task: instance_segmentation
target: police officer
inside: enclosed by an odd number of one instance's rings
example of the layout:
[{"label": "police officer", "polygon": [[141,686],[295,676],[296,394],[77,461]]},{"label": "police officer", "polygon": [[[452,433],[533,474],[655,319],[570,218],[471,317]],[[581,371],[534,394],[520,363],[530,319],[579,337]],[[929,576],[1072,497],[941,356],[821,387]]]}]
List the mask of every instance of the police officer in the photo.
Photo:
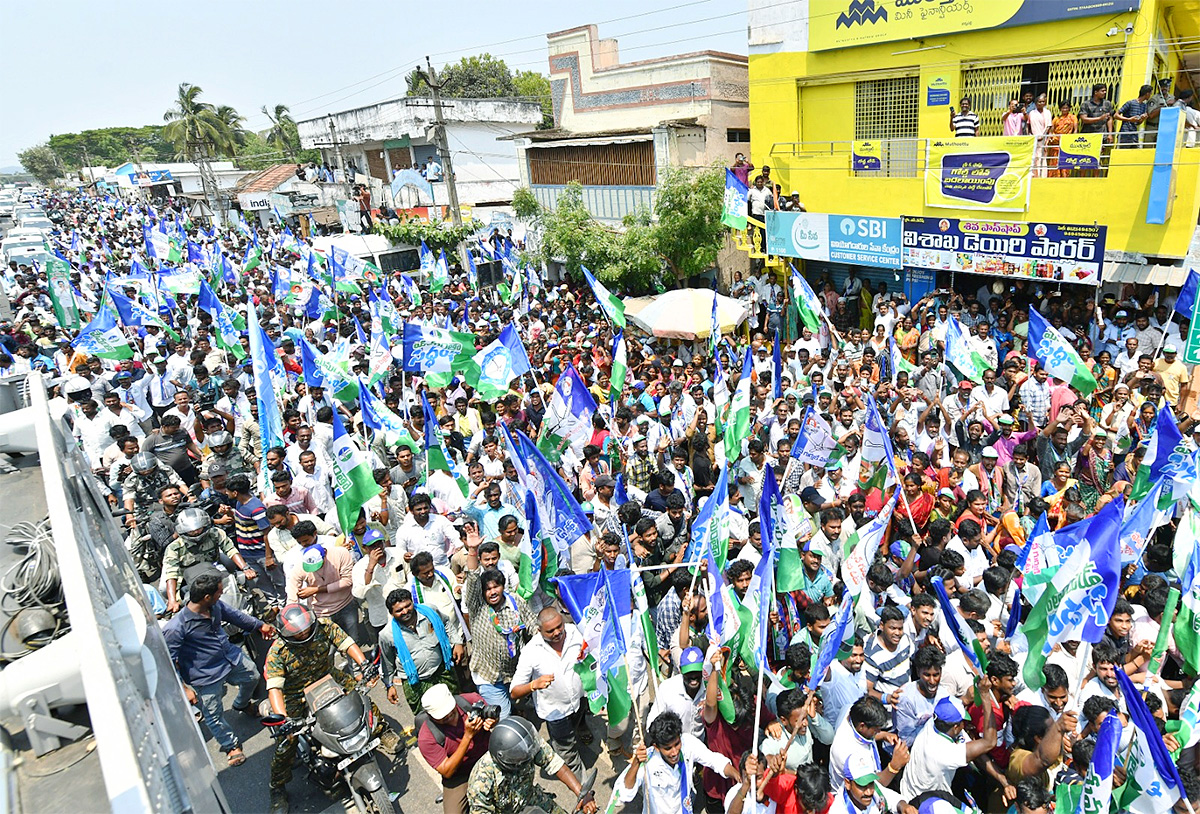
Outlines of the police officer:
[{"label": "police officer", "polygon": [[[361,668],[367,661],[359,646],[335,623],[327,619],[318,620],[311,610],[296,602],[282,607],[276,622],[277,639],[268,651],[264,669],[269,702],[273,713],[301,719],[307,715],[303,688],[327,675],[331,676],[348,691],[357,683],[355,678],[334,667],[333,651],[341,651]],[[288,737],[279,741],[272,759],[270,773],[270,810],[272,814],[285,814],[289,808],[285,785],[292,777],[292,766],[297,746],[294,738]],[[371,702],[382,752],[393,755],[400,739]]]},{"label": "police officer", "polygon": [[180,476],[171,468],[161,464],[152,453],[142,452],[135,455],[131,462],[132,472],[126,478],[122,485],[122,494],[126,511],[130,513],[126,518],[126,526],[133,531],[137,531],[139,524],[145,523],[158,500],[163,487],[174,484],[179,488],[185,500],[188,494],[186,485]]},{"label": "police officer", "polygon": [[204,460],[201,477],[206,484],[212,480],[212,467],[220,465],[226,468],[228,477],[244,474],[253,477],[253,470],[246,462],[242,454],[234,446],[233,437],[228,431],[219,431],[208,436],[207,441],[210,452],[209,456]]},{"label": "police officer", "polygon": [[255,579],[257,574],[237,551],[233,543],[223,531],[213,526],[208,514],[197,508],[187,508],[179,513],[174,527],[178,536],[167,546],[163,559],[163,574],[166,584],[168,610],[173,613],[180,609],[179,582],[186,574],[188,570],[201,565],[209,566],[217,562],[224,556],[243,572],[247,579]]},{"label": "police officer", "polygon": [[[580,781],[567,765],[537,733],[533,725],[523,718],[510,716],[497,723],[491,733],[488,751],[472,769],[468,783],[467,800],[471,811],[495,814],[518,814],[533,806],[538,806],[549,814],[568,814],[549,793],[537,786],[535,782],[539,767],[555,775],[577,796],[583,790]],[[589,797],[580,808],[586,814],[596,814],[597,806]]]}]

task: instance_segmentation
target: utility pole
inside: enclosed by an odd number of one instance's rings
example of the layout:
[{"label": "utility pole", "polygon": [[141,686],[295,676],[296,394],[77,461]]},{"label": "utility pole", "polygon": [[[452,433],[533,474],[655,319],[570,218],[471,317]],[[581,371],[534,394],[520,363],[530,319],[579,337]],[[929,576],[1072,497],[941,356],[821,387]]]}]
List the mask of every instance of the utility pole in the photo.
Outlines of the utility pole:
[{"label": "utility pole", "polygon": [[84,161],[84,165],[88,168],[90,180],[89,196],[96,196],[98,191],[94,188],[96,183],[93,170],[86,146],[82,146],[82,152]]},{"label": "utility pole", "polygon": [[339,143],[336,132],[336,128],[332,114],[327,115],[327,122],[330,133],[332,143],[335,151],[337,168],[342,170],[344,181],[348,184],[352,183],[352,179],[348,178],[346,174]]},{"label": "utility pole", "polygon": [[[461,228],[463,224],[456,186],[451,154],[449,147],[440,93],[441,87],[428,55],[426,59],[427,69],[426,80],[431,90],[435,117],[434,138],[435,144],[441,157],[452,221],[456,228]],[[467,249],[464,241],[460,241],[458,248],[460,268],[465,271],[468,267]]]}]

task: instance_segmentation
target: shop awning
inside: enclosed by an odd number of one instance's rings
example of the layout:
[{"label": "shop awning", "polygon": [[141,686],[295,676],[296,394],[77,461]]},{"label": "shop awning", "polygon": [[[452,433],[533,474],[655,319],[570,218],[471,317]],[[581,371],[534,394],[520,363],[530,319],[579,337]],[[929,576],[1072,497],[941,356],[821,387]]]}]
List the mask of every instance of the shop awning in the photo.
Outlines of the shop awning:
[{"label": "shop awning", "polygon": [[1173,266],[1132,263],[1106,262],[1101,277],[1103,283],[1125,283],[1146,284],[1158,286],[1181,287],[1187,279],[1188,269],[1183,266]]}]

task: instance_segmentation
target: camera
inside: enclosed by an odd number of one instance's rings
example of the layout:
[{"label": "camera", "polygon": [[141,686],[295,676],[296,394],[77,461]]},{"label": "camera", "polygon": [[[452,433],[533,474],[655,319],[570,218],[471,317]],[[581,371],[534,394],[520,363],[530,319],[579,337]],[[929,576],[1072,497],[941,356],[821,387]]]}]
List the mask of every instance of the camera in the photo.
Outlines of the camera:
[{"label": "camera", "polygon": [[472,704],[468,713],[468,717],[474,719],[488,719],[499,720],[501,712],[499,705],[488,704],[483,701],[479,701]]}]

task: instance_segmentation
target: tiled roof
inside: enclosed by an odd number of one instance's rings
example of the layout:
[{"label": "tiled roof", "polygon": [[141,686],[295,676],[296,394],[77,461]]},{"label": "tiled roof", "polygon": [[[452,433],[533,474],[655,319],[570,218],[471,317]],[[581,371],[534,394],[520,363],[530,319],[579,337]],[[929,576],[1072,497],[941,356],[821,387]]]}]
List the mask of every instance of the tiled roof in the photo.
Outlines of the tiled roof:
[{"label": "tiled roof", "polygon": [[287,164],[278,164],[243,178],[237,183],[236,192],[240,193],[271,192],[285,181],[294,176],[297,164],[292,163]]}]

